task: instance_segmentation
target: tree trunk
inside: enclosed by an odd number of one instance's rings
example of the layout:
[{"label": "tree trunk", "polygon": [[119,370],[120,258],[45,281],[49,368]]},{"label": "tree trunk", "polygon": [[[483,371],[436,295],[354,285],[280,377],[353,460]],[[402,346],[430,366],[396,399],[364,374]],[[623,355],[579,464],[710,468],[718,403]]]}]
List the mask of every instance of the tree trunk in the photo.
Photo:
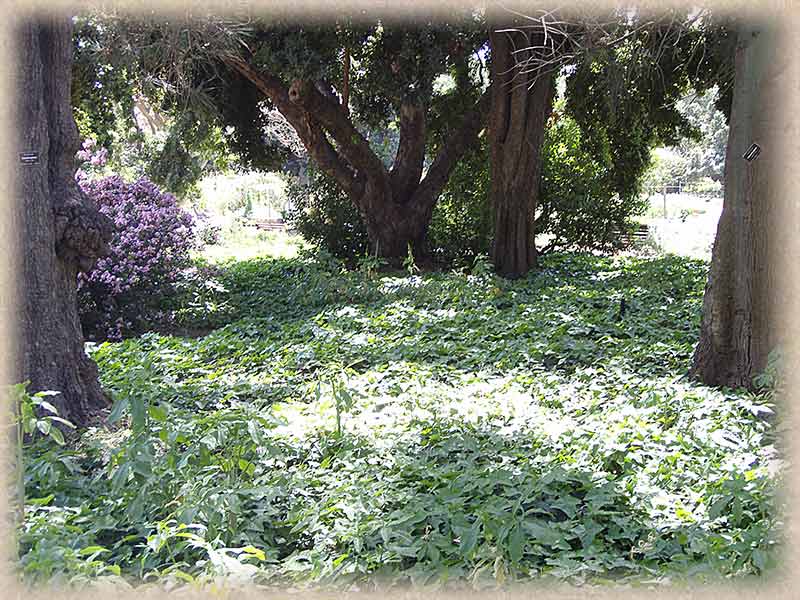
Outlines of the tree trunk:
[{"label": "tree trunk", "polygon": [[86,355],[77,309],[76,289],[78,272],[92,267],[99,256],[107,255],[113,225],[79,189],[74,178],[76,168],[74,156],[79,146],[78,132],[73,118],[70,98],[72,47],[69,18],[43,17],[37,21],[25,22],[17,28],[16,116],[19,127],[16,146],[20,152],[35,154],[35,162],[25,163],[18,155],[15,207],[12,212],[16,233],[16,270],[18,313],[13,377],[17,380],[30,380],[30,391],[53,390],[60,392],[53,400],[61,415],[77,425],[85,425],[94,412],[109,402],[99,386],[97,367]]},{"label": "tree trunk", "polygon": [[534,216],[537,207],[541,169],[541,152],[547,121],[552,110],[554,91],[553,73],[524,73],[518,66],[533,50],[511,54],[515,50],[542,44],[538,33],[526,34],[521,31],[499,33],[493,30],[490,36],[491,49],[492,105],[489,121],[491,176],[490,194],[495,218],[495,230],[492,248],[492,255],[496,273],[509,278],[516,278],[524,275],[536,265],[536,251],[534,243]]},{"label": "tree trunk", "polygon": [[[775,197],[779,176],[773,169],[782,158],[776,150],[776,132],[786,124],[779,123],[781,112],[775,108],[777,86],[784,74],[775,72],[778,62],[773,55],[775,38],[763,27],[742,26],[739,32],[735,56],[735,80],[726,155],[724,204],[718,226],[704,299],[700,337],[694,353],[691,375],[709,385],[735,387],[751,387],[753,377],[765,368],[769,352],[779,340],[775,319],[776,295],[781,284],[776,267],[778,260],[776,237],[782,225],[776,212],[784,200]],[[753,142],[762,148],[760,155],[750,162],[742,157]]]},{"label": "tree trunk", "polygon": [[433,208],[433,201],[423,205],[408,201],[395,201],[392,187],[387,192],[368,191],[357,202],[368,233],[372,253],[385,259],[393,266],[399,266],[407,255],[409,245],[416,259],[427,255],[427,234]]}]

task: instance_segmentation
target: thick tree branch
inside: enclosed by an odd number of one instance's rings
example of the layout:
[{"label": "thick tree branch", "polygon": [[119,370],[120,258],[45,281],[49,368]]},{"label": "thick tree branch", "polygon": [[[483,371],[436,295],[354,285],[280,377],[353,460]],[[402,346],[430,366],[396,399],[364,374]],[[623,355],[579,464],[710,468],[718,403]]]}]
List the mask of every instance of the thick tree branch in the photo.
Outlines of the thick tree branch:
[{"label": "thick tree branch", "polygon": [[399,144],[392,169],[390,174],[392,186],[398,201],[403,202],[408,201],[415,188],[419,184],[424,162],[426,123],[424,106],[403,102],[400,109],[400,135]]},{"label": "thick tree branch", "polygon": [[330,143],[320,125],[307,110],[289,99],[289,91],[280,79],[268,73],[258,71],[245,61],[237,57],[227,57],[226,63],[249,81],[267,97],[294,128],[308,153],[317,163],[323,171],[335,178],[349,196],[357,197],[362,184],[361,180],[345,163]]},{"label": "thick tree branch", "polygon": [[304,80],[295,80],[289,88],[288,97],[296,106],[303,109],[309,113],[325,128],[335,141],[339,150],[346,160],[357,170],[370,177],[379,176],[383,179],[388,179],[388,173],[383,164],[370,147],[368,142],[364,137],[353,125],[348,115],[340,104],[324,96],[311,82]]},{"label": "thick tree branch", "polygon": [[446,184],[451,172],[458,162],[471,147],[477,142],[479,133],[484,127],[491,99],[491,85],[470,110],[466,112],[459,127],[453,133],[440,151],[415,193],[412,202],[420,204],[420,208],[427,210],[431,208]]}]

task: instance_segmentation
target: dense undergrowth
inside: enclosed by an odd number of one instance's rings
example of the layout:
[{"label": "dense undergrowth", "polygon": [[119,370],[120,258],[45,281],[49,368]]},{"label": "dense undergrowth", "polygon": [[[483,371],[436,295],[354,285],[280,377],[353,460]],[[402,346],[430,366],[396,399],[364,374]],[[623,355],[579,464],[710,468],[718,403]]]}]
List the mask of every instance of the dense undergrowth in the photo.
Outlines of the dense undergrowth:
[{"label": "dense undergrowth", "polygon": [[494,278],[480,261],[470,274],[385,275],[370,270],[343,272],[334,261],[259,259],[203,271],[185,292],[178,311],[186,329],[212,331],[200,338],[153,335],[93,347],[103,383],[115,398],[114,429],[94,428],[63,448],[41,439],[27,448],[27,507],[21,543],[21,569],[27,581],[84,581],[104,577],[184,584],[220,576],[278,585],[404,583],[485,587],[532,578],[574,582],[711,580],[732,575],[762,574],[776,563],[783,519],[778,494],[782,468],[771,396],[701,387],[684,378],[696,336],[707,265],[675,257],[652,259],[557,255],[546,258],[541,271],[515,283]]}]

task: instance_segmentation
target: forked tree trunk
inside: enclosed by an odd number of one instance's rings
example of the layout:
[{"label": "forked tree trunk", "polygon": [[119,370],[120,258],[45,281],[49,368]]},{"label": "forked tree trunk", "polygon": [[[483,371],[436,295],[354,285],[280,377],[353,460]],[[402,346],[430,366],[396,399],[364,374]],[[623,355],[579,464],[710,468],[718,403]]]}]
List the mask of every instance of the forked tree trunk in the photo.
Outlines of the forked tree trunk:
[{"label": "forked tree trunk", "polygon": [[288,86],[279,78],[268,72],[258,70],[243,58],[230,56],[226,60],[227,64],[268,98],[294,128],[310,156],[324,172],[333,177],[358,209],[365,223],[373,253],[398,266],[407,254],[410,245],[416,258],[427,251],[427,232],[434,206],[454,167],[464,154],[477,143],[478,136],[483,127],[490,99],[488,91],[464,114],[459,124],[453,129],[423,177],[426,137],[426,107],[424,103],[402,102],[399,112],[400,139],[393,166],[389,171],[355,126],[349,113],[341,103],[320,92],[316,83],[306,80],[295,80]]},{"label": "forked tree trunk", "polygon": [[16,200],[12,214],[17,235],[15,265],[19,311],[16,326],[15,366],[13,374],[18,381],[31,380],[30,390],[54,390],[61,393],[52,400],[63,416],[77,425],[84,425],[97,409],[107,405],[107,399],[99,386],[97,366],[86,355],[77,309],[76,288],[78,271],[91,269],[97,257],[107,254],[113,226],[79,190],[74,178],[76,167],[74,157],[80,144],[70,102],[72,46],[70,18],[52,17],[21,23],[16,31],[16,118],[19,128],[15,146],[19,152],[32,153],[36,162],[24,164],[20,155],[14,157],[17,162]]},{"label": "forked tree trunk", "polygon": [[409,201],[395,201],[391,188],[387,194],[366,194],[356,200],[369,237],[372,254],[382,257],[395,266],[399,265],[406,256],[410,247],[414,256],[419,257],[427,254],[427,235],[433,207],[433,202],[421,204]]},{"label": "forked tree trunk", "polygon": [[[781,282],[777,271],[778,259],[776,237],[785,223],[781,223],[777,212],[786,199],[775,198],[780,175],[774,168],[783,158],[776,150],[775,132],[786,125],[780,121],[776,85],[784,75],[774,71],[777,63],[773,53],[775,39],[762,27],[742,26],[739,32],[735,58],[735,80],[726,157],[724,202],[713,249],[709,276],[705,292],[700,337],[694,353],[691,374],[710,386],[750,387],[754,376],[765,368],[768,354],[778,341],[778,328],[776,324],[775,302]],[[749,162],[743,156],[753,142],[763,149],[758,157]]]},{"label": "forked tree trunk", "polygon": [[490,191],[495,223],[492,255],[496,273],[509,278],[516,278],[524,275],[536,265],[536,251],[534,243],[534,218],[538,200],[542,160],[541,151],[547,122],[553,107],[554,85],[553,74],[524,73],[517,65],[535,51],[511,52],[542,44],[539,32],[525,33],[521,30],[513,32],[491,32],[490,37],[491,49],[492,103],[488,126],[490,143],[491,181]]}]

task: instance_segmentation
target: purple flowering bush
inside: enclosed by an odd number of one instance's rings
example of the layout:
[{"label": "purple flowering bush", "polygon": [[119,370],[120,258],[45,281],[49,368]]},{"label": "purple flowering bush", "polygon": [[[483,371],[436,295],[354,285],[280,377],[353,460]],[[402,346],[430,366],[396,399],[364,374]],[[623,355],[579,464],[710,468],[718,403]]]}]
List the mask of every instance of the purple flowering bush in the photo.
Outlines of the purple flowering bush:
[{"label": "purple flowering bush", "polygon": [[89,179],[102,173],[108,161],[108,150],[103,147],[97,147],[96,141],[92,139],[86,139],[82,144],[81,149],[75,154],[80,166],[76,173],[76,180],[80,183]]},{"label": "purple flowering bush", "polygon": [[83,191],[96,202],[101,212],[111,218],[116,229],[111,244],[111,255],[99,260],[92,272],[80,274],[78,284],[79,310],[85,335],[90,339],[120,339],[127,334],[136,333],[163,322],[169,317],[162,307],[165,299],[174,293],[174,286],[181,274],[190,265],[190,252],[195,244],[193,217],[189,213],[179,207],[175,198],[144,178],[131,183],[116,175],[98,179],[91,179],[80,173],[77,178]]}]

